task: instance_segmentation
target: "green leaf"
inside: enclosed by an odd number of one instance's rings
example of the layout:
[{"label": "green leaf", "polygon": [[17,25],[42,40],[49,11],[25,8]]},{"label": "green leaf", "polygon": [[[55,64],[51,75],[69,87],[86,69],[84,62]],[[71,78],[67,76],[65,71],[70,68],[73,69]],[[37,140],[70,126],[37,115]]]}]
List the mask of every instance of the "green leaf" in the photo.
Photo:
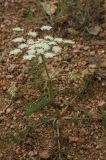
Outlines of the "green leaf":
[{"label": "green leaf", "polygon": [[106,130],[106,117],[103,117],[101,124],[103,125]]},{"label": "green leaf", "polygon": [[39,100],[36,102],[31,102],[27,105],[27,109],[25,113],[27,116],[28,116],[36,112],[37,112],[47,106],[47,107],[50,106],[51,102],[49,98],[46,96],[43,97]]},{"label": "green leaf", "polygon": [[17,88],[15,84],[16,83],[12,83],[9,89],[8,90],[8,91],[12,97],[15,97],[18,89]]},{"label": "green leaf", "polygon": [[77,73],[73,71],[70,73],[70,78],[75,81],[77,78]]}]

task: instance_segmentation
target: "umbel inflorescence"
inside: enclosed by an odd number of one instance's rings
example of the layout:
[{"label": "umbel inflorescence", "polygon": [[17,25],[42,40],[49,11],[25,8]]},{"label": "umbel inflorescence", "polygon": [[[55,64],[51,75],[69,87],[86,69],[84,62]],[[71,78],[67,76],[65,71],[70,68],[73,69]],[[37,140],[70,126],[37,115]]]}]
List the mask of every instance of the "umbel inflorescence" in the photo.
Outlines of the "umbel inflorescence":
[{"label": "umbel inflorescence", "polygon": [[[53,29],[52,28],[51,26],[43,26],[39,29],[43,32],[44,32],[48,33],[43,38],[39,38],[39,33],[34,31],[29,31],[27,34],[27,38],[22,37],[24,36],[18,37],[16,37],[16,38],[12,40],[12,42],[17,43],[17,48],[14,48],[11,52],[10,50],[10,55],[16,55],[16,56],[22,52],[25,51],[24,53],[23,60],[32,60],[34,58],[40,56],[38,55],[42,55],[46,58],[52,58],[59,54],[62,50],[62,46],[66,44],[71,45],[73,45],[75,42],[71,40],[65,40],[61,38],[55,37],[50,36],[52,35],[48,35],[49,31]],[[24,32],[24,29],[17,27],[18,28],[13,28],[13,31],[16,32]]]}]

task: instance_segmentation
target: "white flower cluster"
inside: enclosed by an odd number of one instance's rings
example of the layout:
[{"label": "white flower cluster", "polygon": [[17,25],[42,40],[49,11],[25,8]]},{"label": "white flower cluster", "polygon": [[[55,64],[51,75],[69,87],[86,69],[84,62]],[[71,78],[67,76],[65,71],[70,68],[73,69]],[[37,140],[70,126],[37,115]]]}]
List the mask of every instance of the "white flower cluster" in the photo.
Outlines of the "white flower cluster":
[{"label": "white flower cluster", "polygon": [[19,27],[15,27],[17,28],[13,28],[13,31],[20,32],[21,32],[25,30]]},{"label": "white flower cluster", "polygon": [[36,38],[38,34],[37,32],[33,32],[31,31],[27,34],[30,36]]},{"label": "white flower cluster", "polygon": [[[46,57],[44,58],[51,58],[55,56],[56,56],[59,52],[60,54],[62,49],[61,44],[74,44],[75,42],[71,40],[64,40],[61,38],[56,37],[56,38],[53,37],[49,35],[46,36],[42,39],[36,37],[38,37],[38,33],[36,32],[29,31],[27,35],[30,37],[35,38],[33,39],[30,38],[28,39],[27,40],[22,37],[18,37],[12,40],[14,42],[20,44],[17,46],[19,47],[15,49],[10,52],[10,55],[17,55],[17,54],[22,52],[23,49],[25,49],[27,53],[27,54],[23,56],[23,59],[26,60],[33,60],[31,59],[37,56],[35,55],[39,55],[42,54]],[[53,28],[50,26],[43,26],[40,28],[42,31],[46,30],[48,31]],[[18,27],[12,30],[17,31],[22,31],[24,30]]]},{"label": "white flower cluster", "polygon": [[44,25],[46,26],[43,26],[40,28],[42,31],[47,30],[48,31],[52,29],[52,27],[50,26]]}]

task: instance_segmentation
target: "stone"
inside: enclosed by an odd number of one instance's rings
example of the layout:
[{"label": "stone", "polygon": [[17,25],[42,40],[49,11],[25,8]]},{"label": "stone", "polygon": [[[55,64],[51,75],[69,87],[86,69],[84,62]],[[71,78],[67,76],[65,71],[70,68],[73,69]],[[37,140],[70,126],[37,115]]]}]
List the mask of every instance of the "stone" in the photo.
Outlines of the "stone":
[{"label": "stone", "polygon": [[95,51],[91,51],[89,54],[91,55],[89,56],[94,56],[95,55]]},{"label": "stone", "polygon": [[5,92],[7,88],[4,86],[3,89]]},{"label": "stone", "polygon": [[31,151],[27,154],[31,157],[34,156],[34,152],[32,151]]},{"label": "stone", "polygon": [[98,35],[102,38],[105,38],[106,36],[106,31],[102,32]]},{"label": "stone", "polygon": [[29,68],[28,67],[24,67],[23,69],[23,73],[26,74],[30,73],[29,72]]},{"label": "stone", "polygon": [[90,64],[89,67],[89,71],[92,73],[94,73],[96,69],[96,64]]},{"label": "stone", "polygon": [[8,79],[11,79],[15,77],[12,75],[6,75],[7,80]]},{"label": "stone", "polygon": [[7,114],[11,113],[12,109],[11,108],[7,108],[6,110],[6,114]]},{"label": "stone", "polygon": [[99,107],[103,107],[106,106],[106,102],[104,101],[100,101],[98,105]]},{"label": "stone", "polygon": [[20,149],[18,147],[15,151],[16,154],[19,154],[20,153]]},{"label": "stone", "polygon": [[102,82],[102,86],[106,87],[106,82]]},{"label": "stone", "polygon": [[102,23],[102,27],[105,31],[106,29],[106,23],[104,23],[103,25]]},{"label": "stone", "polygon": [[84,77],[84,76],[89,74],[89,70],[87,69],[86,69],[82,71],[82,77]]},{"label": "stone", "polygon": [[106,61],[102,62],[101,66],[102,68],[106,68]]},{"label": "stone", "polygon": [[101,26],[96,25],[96,26],[91,27],[87,29],[88,33],[95,36],[99,34],[102,30]]},{"label": "stone", "polygon": [[96,69],[96,64],[90,64],[89,67],[91,69]]},{"label": "stone", "polygon": [[85,46],[82,48],[86,51],[89,50],[89,46]]},{"label": "stone", "polygon": [[39,158],[46,159],[50,158],[50,155],[48,150],[45,150],[39,153]]},{"label": "stone", "polygon": [[67,157],[68,160],[72,159],[71,158],[71,155],[68,154]]},{"label": "stone", "polygon": [[80,141],[79,140],[79,138],[75,136],[69,136],[69,143],[74,142]]},{"label": "stone", "polygon": [[1,152],[0,155],[0,159],[3,158],[3,154]]}]

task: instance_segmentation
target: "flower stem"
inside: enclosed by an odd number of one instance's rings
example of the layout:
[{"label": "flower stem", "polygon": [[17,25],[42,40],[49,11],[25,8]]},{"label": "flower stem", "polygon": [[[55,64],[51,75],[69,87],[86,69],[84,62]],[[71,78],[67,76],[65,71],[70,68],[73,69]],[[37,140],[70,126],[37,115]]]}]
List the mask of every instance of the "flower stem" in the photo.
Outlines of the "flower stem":
[{"label": "flower stem", "polygon": [[45,58],[43,54],[41,54],[41,56],[45,70],[47,75],[48,81],[48,92],[51,103],[53,100],[53,91],[52,84],[52,80],[49,74],[47,64],[46,66]]}]

